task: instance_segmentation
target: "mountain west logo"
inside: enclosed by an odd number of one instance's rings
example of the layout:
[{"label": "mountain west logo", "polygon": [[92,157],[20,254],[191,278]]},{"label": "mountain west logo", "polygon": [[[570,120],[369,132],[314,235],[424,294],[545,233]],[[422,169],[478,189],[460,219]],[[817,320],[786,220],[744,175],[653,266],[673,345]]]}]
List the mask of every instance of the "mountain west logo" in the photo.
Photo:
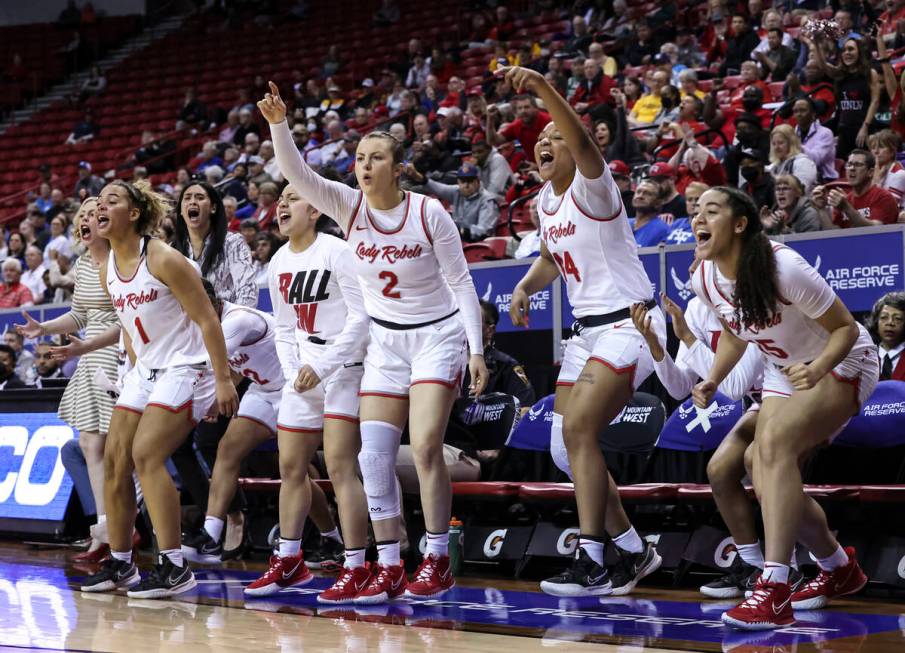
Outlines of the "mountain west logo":
[{"label": "mountain west logo", "polygon": [[309,334],[317,333],[315,324],[318,302],[328,299],[329,295],[327,288],[331,275],[331,271],[314,269],[301,271],[294,273],[279,273],[278,278],[278,290],[284,302],[294,308],[297,319],[297,328]]},{"label": "mountain west logo", "polygon": [[687,301],[691,297],[693,293],[691,280],[683,281],[676,272],[674,267],[671,267],[671,276],[675,287],[679,296],[683,301]]}]

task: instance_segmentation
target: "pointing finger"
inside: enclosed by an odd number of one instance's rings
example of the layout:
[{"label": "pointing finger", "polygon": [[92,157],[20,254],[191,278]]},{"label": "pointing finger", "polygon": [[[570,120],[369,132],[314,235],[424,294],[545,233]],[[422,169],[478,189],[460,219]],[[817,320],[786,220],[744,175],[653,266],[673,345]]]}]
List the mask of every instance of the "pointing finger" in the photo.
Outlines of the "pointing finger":
[{"label": "pointing finger", "polygon": [[280,95],[278,87],[275,82],[271,81],[268,82],[271,92],[274,96],[279,97]]}]

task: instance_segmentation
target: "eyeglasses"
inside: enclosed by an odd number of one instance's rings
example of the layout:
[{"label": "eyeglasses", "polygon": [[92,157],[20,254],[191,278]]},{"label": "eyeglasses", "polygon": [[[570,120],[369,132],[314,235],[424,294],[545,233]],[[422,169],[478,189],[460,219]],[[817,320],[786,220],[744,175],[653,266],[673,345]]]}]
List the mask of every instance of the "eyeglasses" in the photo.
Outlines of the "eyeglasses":
[{"label": "eyeglasses", "polygon": [[846,168],[850,168],[855,169],[863,167],[867,167],[867,164],[864,162],[846,162],[844,167]]}]

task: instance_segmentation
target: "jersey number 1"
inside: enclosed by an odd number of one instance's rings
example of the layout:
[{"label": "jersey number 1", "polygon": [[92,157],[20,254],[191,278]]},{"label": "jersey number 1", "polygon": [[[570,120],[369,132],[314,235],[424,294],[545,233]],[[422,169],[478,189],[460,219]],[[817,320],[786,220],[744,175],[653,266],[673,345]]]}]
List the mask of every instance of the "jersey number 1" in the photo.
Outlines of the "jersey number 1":
[{"label": "jersey number 1", "polygon": [[565,276],[572,275],[577,282],[581,282],[580,274],[569,252],[565,251],[561,257],[557,252],[553,254],[555,260],[564,278]]},{"label": "jersey number 1", "polygon": [[382,294],[387,297],[396,299],[401,298],[401,294],[394,289],[398,284],[399,280],[396,274],[390,271],[383,271],[377,276],[381,279],[387,281],[386,286],[382,289]]},{"label": "jersey number 1", "polygon": [[144,329],[139,317],[136,317],[134,321],[136,328],[141,339],[144,344],[149,344],[150,340],[147,334]]}]

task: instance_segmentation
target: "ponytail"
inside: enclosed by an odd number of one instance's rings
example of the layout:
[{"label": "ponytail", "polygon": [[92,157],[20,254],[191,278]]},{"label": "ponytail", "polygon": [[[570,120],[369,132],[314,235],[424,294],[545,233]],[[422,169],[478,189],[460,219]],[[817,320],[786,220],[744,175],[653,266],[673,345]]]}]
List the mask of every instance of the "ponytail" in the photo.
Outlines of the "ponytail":
[{"label": "ponytail", "polygon": [[775,313],[780,296],[778,284],[776,260],[771,242],[764,233],[758,209],[750,197],[737,189],[726,187],[718,187],[713,189],[724,194],[734,217],[738,219],[743,217],[747,219],[745,230],[741,233],[742,245],[733,300],[736,307],[736,317],[743,326],[763,329],[769,325]]}]

